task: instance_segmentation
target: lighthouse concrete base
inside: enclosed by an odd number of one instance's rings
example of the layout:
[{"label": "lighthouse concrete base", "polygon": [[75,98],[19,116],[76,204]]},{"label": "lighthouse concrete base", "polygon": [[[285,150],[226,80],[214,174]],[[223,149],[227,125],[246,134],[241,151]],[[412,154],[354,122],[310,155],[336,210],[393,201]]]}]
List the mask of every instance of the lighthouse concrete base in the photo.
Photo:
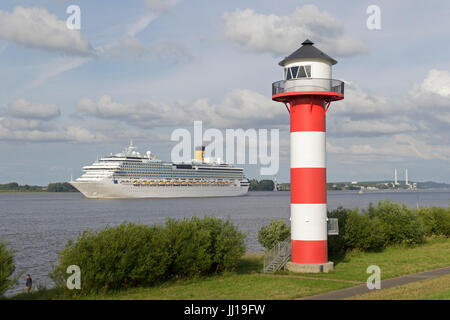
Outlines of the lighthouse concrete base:
[{"label": "lighthouse concrete base", "polygon": [[332,262],[313,264],[304,264],[291,262],[287,262],[286,269],[292,272],[299,273],[327,273],[334,270],[334,263]]}]

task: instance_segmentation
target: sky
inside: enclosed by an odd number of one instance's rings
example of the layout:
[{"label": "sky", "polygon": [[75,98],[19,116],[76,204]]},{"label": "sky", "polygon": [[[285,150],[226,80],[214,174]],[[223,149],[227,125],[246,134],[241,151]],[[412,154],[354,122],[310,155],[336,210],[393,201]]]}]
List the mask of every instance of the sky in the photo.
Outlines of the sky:
[{"label": "sky", "polygon": [[[333,68],[333,78],[345,81],[345,99],[332,104],[327,114],[327,178],[329,182],[347,181],[392,180],[396,168],[402,181],[406,167],[410,181],[433,181],[450,183],[450,6],[447,1],[329,1],[137,0],[131,1],[93,0],[14,0],[3,0],[0,7],[0,183],[12,182],[43,185],[81,176],[82,166],[92,163],[100,156],[123,151],[131,139],[143,154],[147,149],[167,162],[176,143],[169,138],[177,127],[193,131],[194,121],[202,121],[204,129],[280,129],[280,167],[276,178],[280,182],[289,182],[289,116],[283,104],[271,101],[271,83],[282,79],[282,69],[277,63],[297,49],[307,37],[318,47],[339,62]],[[71,15],[66,9],[71,5],[80,6],[81,29],[68,29],[66,21]],[[371,15],[366,10],[372,4],[380,8],[380,29],[369,29],[366,24]],[[248,178],[274,178],[260,175],[260,164],[248,164],[244,166]]]}]

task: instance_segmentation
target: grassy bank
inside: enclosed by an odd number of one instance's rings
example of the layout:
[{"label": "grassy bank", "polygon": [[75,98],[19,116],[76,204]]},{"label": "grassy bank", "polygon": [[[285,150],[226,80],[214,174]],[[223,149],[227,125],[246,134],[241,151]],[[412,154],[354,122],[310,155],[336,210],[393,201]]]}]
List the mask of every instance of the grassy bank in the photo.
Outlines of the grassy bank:
[{"label": "grassy bank", "polygon": [[[218,275],[195,278],[196,279],[170,281],[163,284],[150,287],[142,287],[102,294],[91,294],[87,296],[75,297],[65,295],[61,290],[55,289],[45,290],[31,294],[16,295],[13,299],[224,299],[228,300],[237,299],[294,299],[314,295],[357,285],[365,282],[368,276],[366,272],[367,267],[374,264],[380,266],[382,279],[449,266],[450,262],[450,238],[431,238],[424,244],[413,247],[405,247],[401,246],[389,247],[385,251],[368,253],[360,252],[351,252],[341,261],[337,262],[335,270],[327,274],[294,274],[287,272],[283,272],[273,275],[262,274],[263,262],[262,254],[247,254],[241,260],[235,272],[228,272]],[[445,298],[448,293],[425,291],[424,295],[430,294],[425,298],[436,299]]]},{"label": "grassy bank", "polygon": [[439,268],[450,266],[450,238],[435,237],[428,238],[426,243],[422,245],[417,245],[414,247],[406,247],[401,245],[388,247],[381,252],[368,252],[354,251],[347,254],[344,259],[336,264],[334,273],[313,275],[309,274],[305,274],[305,276],[320,277],[324,277],[336,279],[341,279],[362,281],[366,281],[368,275],[366,272],[367,267],[371,265],[378,265],[381,269],[381,275],[382,279],[392,278],[406,274],[416,273]]}]

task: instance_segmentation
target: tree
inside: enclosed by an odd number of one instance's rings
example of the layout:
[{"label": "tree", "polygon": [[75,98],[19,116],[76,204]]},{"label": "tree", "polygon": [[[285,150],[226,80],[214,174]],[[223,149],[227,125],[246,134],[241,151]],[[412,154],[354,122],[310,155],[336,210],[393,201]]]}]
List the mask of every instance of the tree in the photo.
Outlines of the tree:
[{"label": "tree", "polygon": [[278,242],[283,241],[290,237],[290,227],[286,225],[285,221],[282,219],[278,220],[271,220],[269,224],[261,227],[258,233],[258,240],[263,247],[269,250],[275,246]]}]

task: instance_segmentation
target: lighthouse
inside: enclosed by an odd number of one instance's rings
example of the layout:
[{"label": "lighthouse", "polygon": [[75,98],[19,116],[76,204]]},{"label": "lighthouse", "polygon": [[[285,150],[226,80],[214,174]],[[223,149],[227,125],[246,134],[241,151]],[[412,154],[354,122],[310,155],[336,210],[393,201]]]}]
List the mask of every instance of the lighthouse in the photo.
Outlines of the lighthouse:
[{"label": "lighthouse", "polygon": [[272,99],[285,104],[286,108],[290,115],[290,154],[291,196],[291,261],[287,265],[288,269],[295,272],[327,272],[333,269],[333,263],[328,261],[327,246],[327,201],[326,178],[326,114],[331,102],[344,99],[344,85],[342,81],[332,79],[332,66],[338,62],[315,47],[313,41],[305,40],[301,47],[279,63],[283,68],[283,80],[272,83]]}]

